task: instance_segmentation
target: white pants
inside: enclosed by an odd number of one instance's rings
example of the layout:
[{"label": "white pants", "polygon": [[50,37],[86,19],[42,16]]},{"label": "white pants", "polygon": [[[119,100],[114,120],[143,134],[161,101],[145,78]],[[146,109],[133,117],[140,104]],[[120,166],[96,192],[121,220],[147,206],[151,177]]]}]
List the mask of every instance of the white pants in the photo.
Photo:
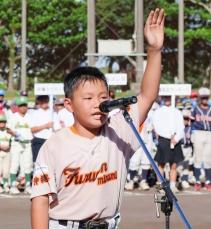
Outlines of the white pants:
[{"label": "white pants", "polygon": [[130,160],[129,166],[129,170],[133,170],[134,172],[134,170],[139,171],[140,169],[144,169],[146,170],[150,169],[150,162],[147,157],[142,148],[140,147],[133,155]]},{"label": "white pants", "polygon": [[[49,229],[81,229],[79,228],[79,224],[78,222],[68,221],[67,226],[60,225],[58,221],[56,220],[51,220],[50,218],[49,223]],[[121,219],[119,212],[115,217],[105,220],[107,221],[109,226],[108,225],[108,229],[118,229],[119,224]]]},{"label": "white pants", "polygon": [[204,163],[204,168],[206,169],[210,169],[211,167],[211,131],[201,131],[197,130],[196,132],[195,130],[191,138],[193,143],[194,149],[194,167],[197,168],[201,168],[202,163]]},{"label": "white pants", "polygon": [[11,146],[11,164],[10,173],[15,174],[17,174],[19,167],[21,167],[20,169],[22,173],[27,174],[31,173],[32,171],[33,164],[32,160],[32,156],[31,143],[22,143],[14,141]]},{"label": "white pants", "polygon": [[7,179],[9,178],[10,162],[10,154],[11,153],[7,152],[0,151],[0,177],[2,174],[2,177]]}]

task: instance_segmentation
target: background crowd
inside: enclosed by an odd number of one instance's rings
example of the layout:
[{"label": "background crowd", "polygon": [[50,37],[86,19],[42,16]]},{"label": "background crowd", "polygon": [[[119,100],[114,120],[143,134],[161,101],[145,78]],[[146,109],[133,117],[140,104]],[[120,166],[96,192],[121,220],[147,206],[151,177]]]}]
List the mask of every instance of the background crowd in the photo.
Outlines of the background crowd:
[{"label": "background crowd", "polygon": [[[211,191],[211,109],[209,97],[211,92],[208,88],[199,88],[198,93],[192,92],[191,96],[177,98],[176,107],[171,107],[171,97],[167,96],[158,99],[157,103],[154,104],[145,122],[140,129],[140,133],[148,149],[151,153],[158,165],[160,171],[170,183],[170,186],[173,192],[177,193],[181,190],[190,188],[190,185],[194,185],[194,190],[199,191],[202,187]],[[148,190],[155,184],[160,184],[156,176],[152,170],[149,162],[141,148],[133,155],[130,162],[128,178],[125,187],[126,190],[132,190],[137,187],[142,190]]]},{"label": "background crowd", "polygon": [[[191,96],[176,98],[176,107],[171,106],[171,96],[159,97],[151,109],[145,122],[140,126],[139,131],[149,151],[152,155],[157,163],[160,171],[170,183],[171,190],[176,193],[180,190],[187,189],[193,186],[196,191],[205,188],[211,191],[211,101],[209,100],[210,92],[209,88],[201,88],[196,92],[192,92]],[[40,148],[46,140],[50,137],[52,133],[62,128],[73,125],[74,121],[73,115],[65,109],[63,98],[55,98],[54,101],[53,113],[49,106],[49,97],[45,95],[38,96],[32,106],[29,102],[27,93],[23,90],[9,105],[5,99],[5,92],[0,89],[0,193],[18,194],[22,192],[29,194],[31,193],[31,182],[33,166]],[[141,148],[133,155],[130,161],[127,179],[125,186],[125,190],[133,190],[136,188],[143,190],[148,190],[153,186],[160,183],[152,169],[148,159]],[[114,92],[110,91],[111,100],[115,98]],[[116,111],[112,111],[111,115],[115,115]]]}]

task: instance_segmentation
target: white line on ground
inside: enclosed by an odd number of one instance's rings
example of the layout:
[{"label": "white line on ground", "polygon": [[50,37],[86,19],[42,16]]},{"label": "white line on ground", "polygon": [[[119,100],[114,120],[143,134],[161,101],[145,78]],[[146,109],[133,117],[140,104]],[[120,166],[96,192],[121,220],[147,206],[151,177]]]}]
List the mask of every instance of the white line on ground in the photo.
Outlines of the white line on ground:
[{"label": "white line on ground", "polygon": [[29,199],[31,197],[28,195],[20,195],[22,194],[18,195],[14,195],[4,194],[0,194],[0,200],[1,198],[4,199],[2,198],[7,199],[5,198],[13,199],[17,199],[21,198],[25,199]]},{"label": "white line on ground", "polygon": [[[178,196],[191,196],[206,195],[211,195],[211,192],[200,192],[196,191],[198,192],[194,191],[185,191],[181,192],[175,195]],[[140,192],[142,193],[138,192],[131,192],[125,191],[125,195],[128,196],[154,196],[154,193],[146,193]]]}]

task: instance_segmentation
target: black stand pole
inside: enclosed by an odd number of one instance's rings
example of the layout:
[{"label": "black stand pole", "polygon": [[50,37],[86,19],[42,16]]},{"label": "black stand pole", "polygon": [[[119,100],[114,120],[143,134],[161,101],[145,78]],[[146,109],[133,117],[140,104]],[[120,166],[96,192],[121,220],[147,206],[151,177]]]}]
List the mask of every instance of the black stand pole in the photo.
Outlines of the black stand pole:
[{"label": "black stand pole", "polygon": [[165,215],[166,229],[170,229],[170,216],[173,209],[173,203],[168,201],[168,199],[166,195],[165,194],[162,198],[161,196],[161,210]]},{"label": "black stand pole", "polygon": [[141,137],[133,123],[133,121],[128,112],[127,111],[127,106],[123,107],[123,115],[128,124],[129,124],[135,135],[140,144],[140,145],[143,149],[153,168],[156,174],[161,182],[161,187],[165,192],[165,196],[160,199],[161,206],[161,211],[165,213],[166,219],[166,228],[169,228],[170,220],[170,214],[172,210],[173,205],[174,205],[179,214],[180,217],[185,225],[186,228],[188,229],[192,229],[192,228],[179,205],[175,196],[171,190],[168,182],[164,179],[159,170],[156,164],[145,145]]}]

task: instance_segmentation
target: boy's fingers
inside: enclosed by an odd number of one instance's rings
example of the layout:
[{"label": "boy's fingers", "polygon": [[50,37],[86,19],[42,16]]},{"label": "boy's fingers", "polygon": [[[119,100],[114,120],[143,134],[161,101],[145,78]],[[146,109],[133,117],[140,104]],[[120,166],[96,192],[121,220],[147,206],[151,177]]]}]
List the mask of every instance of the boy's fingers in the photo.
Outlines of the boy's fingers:
[{"label": "boy's fingers", "polygon": [[159,14],[157,20],[157,24],[159,24],[160,25],[163,19],[164,15],[164,11],[162,8],[159,12]]},{"label": "boy's fingers", "polygon": [[164,14],[161,22],[160,24],[163,28],[164,26],[165,20],[165,16]]},{"label": "boy's fingers", "polygon": [[150,11],[150,13],[146,21],[147,26],[148,25],[151,25],[152,24],[153,14],[154,16],[154,11],[152,11],[154,10]]},{"label": "boy's fingers", "polygon": [[155,12],[152,19],[152,24],[156,24],[157,22],[158,17],[160,9],[159,11],[158,7],[155,11]]}]

